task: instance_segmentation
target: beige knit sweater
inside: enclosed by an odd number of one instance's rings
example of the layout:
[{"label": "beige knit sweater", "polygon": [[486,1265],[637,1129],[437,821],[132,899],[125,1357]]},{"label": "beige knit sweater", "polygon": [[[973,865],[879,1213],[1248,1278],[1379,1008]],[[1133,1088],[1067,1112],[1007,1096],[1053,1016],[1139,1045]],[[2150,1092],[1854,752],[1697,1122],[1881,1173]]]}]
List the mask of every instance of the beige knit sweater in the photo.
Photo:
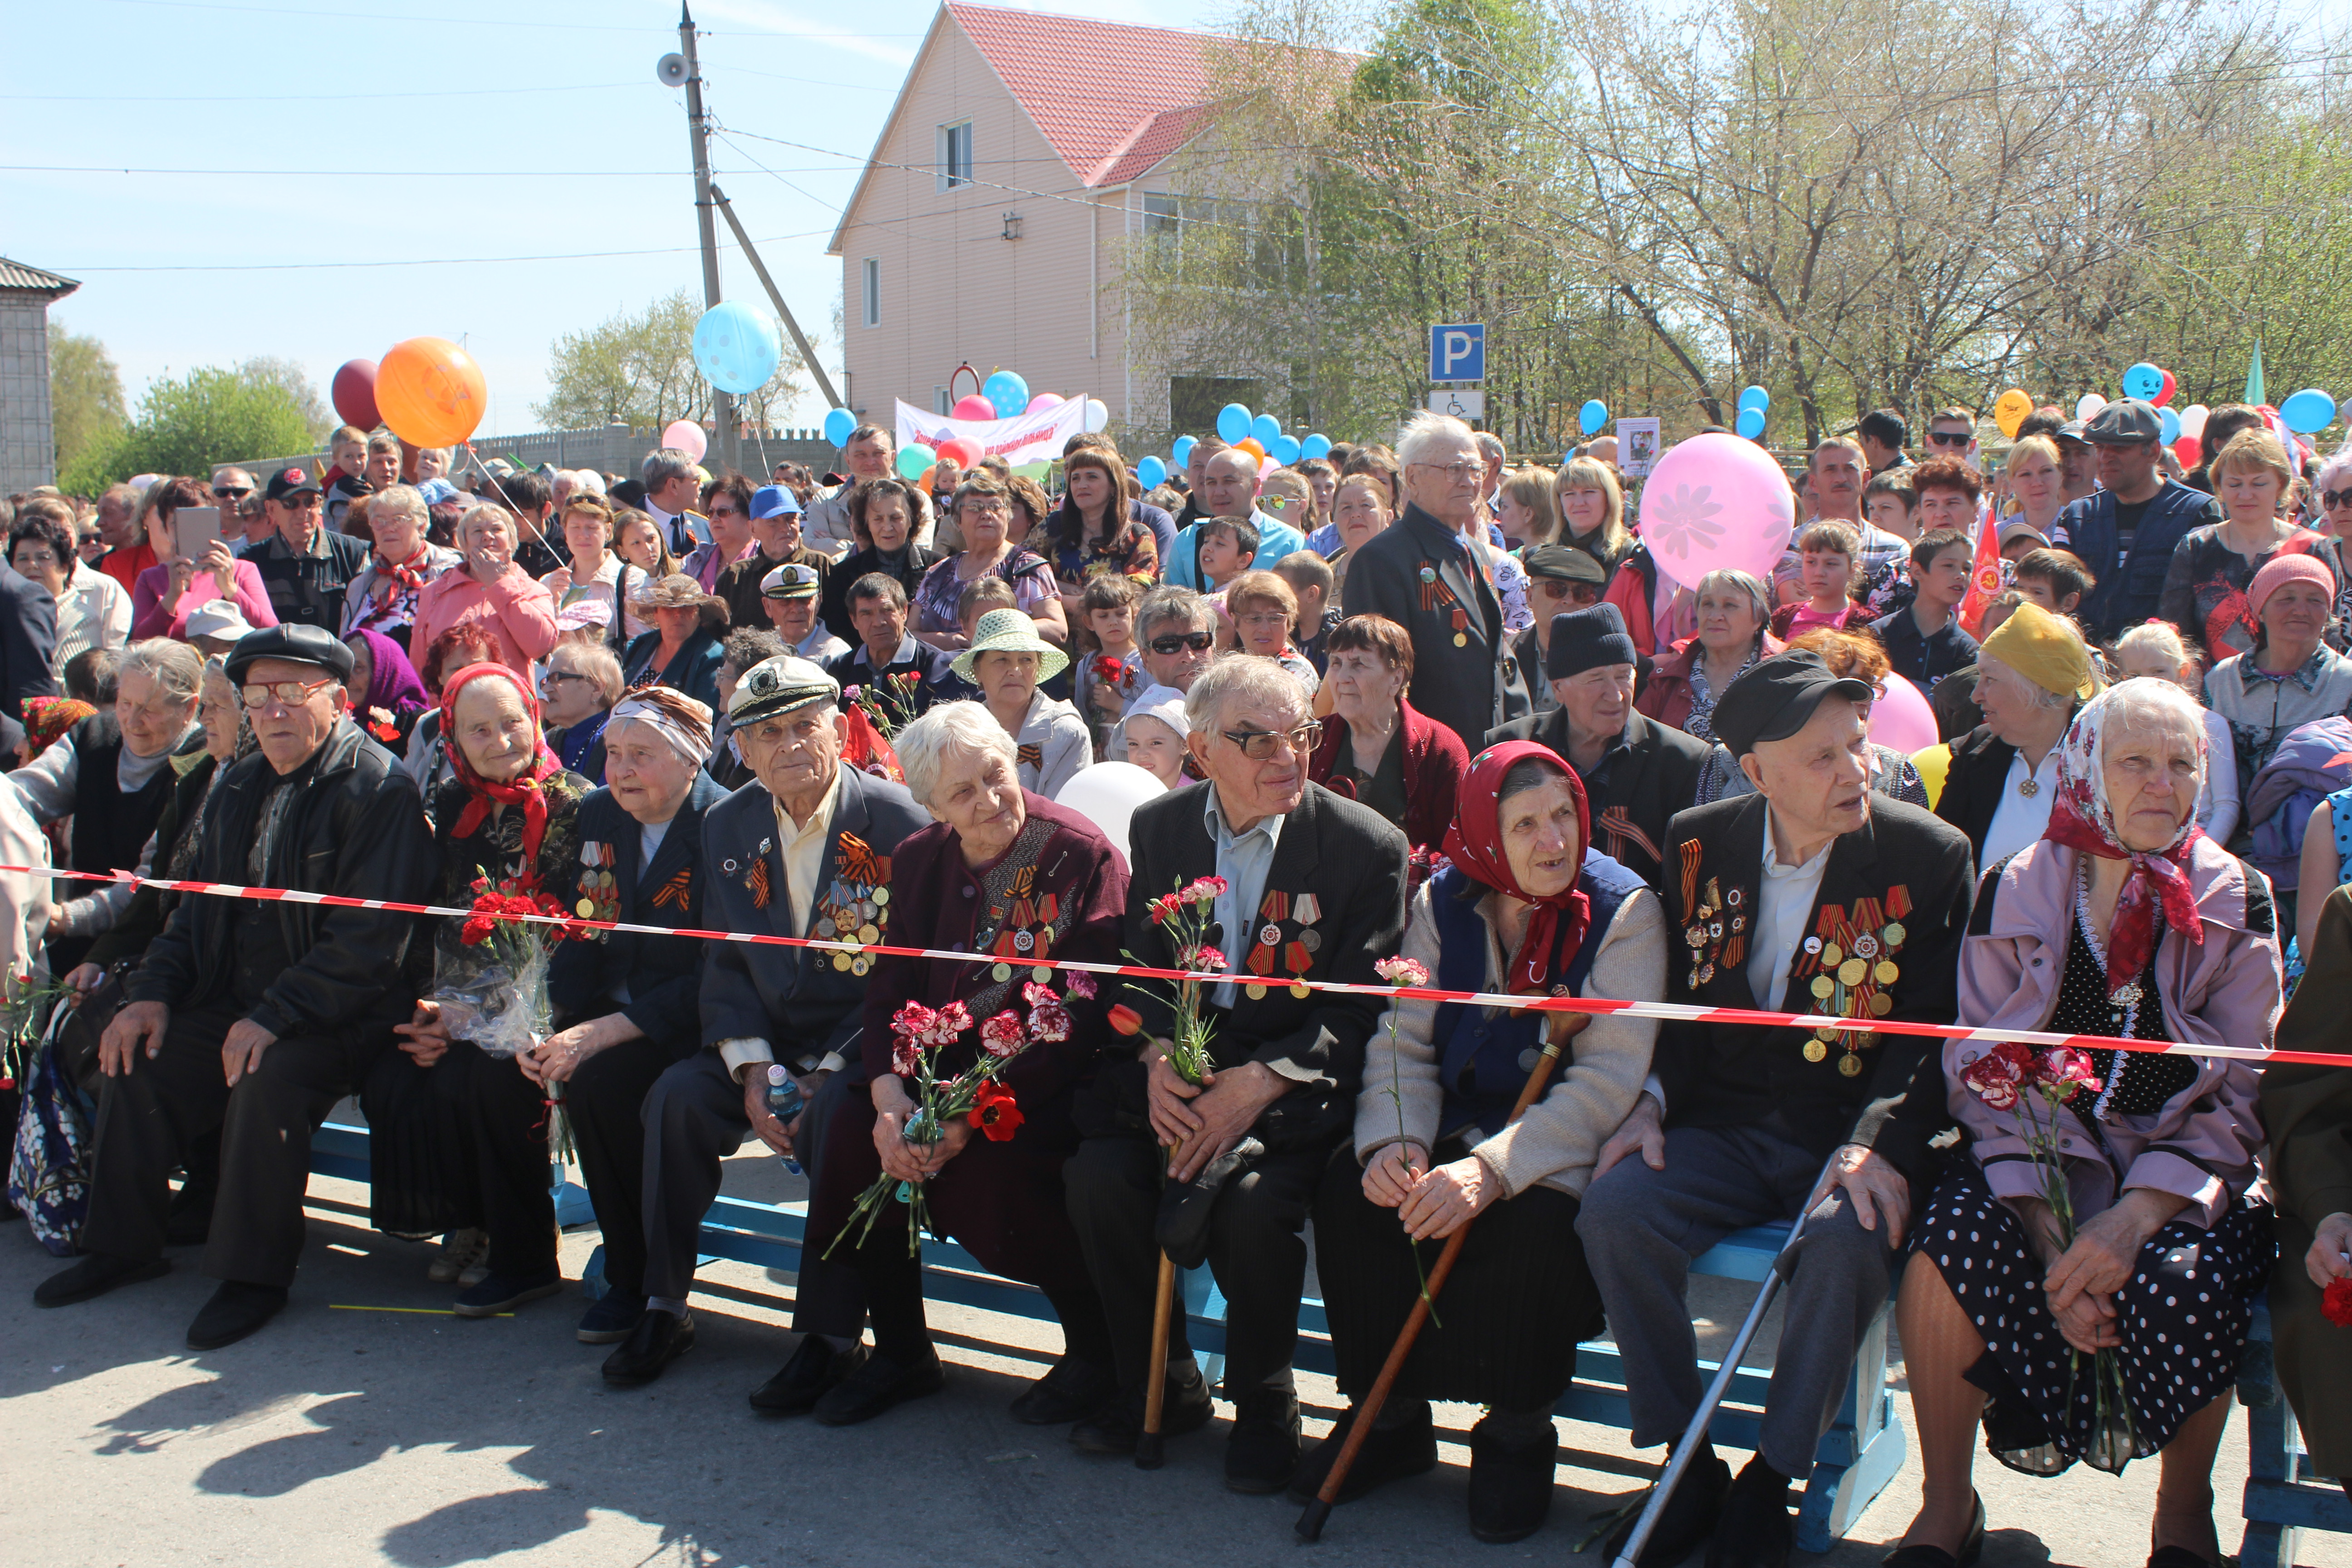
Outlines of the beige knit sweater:
[{"label": "beige knit sweater", "polygon": [[[1634,1105],[1649,1068],[1657,1025],[1654,1019],[1598,1016],[1571,1043],[1571,1060],[1558,1068],[1548,1091],[1519,1121],[1488,1139],[1474,1125],[1469,1131],[1475,1155],[1496,1177],[1507,1197],[1538,1183],[1580,1195],[1591,1180],[1598,1151]],[[1401,1140],[1428,1150],[1438,1134],[1443,1098],[1433,1032],[1438,1003],[1410,999],[1385,1013],[1368,1046],[1355,1125],[1355,1150],[1360,1163]],[[1651,1002],[1663,998],[1667,953],[1662,903],[1654,892],[1642,889],[1622,901],[1597,952],[1584,994]],[[1402,952],[1437,973],[1441,945],[1426,885],[1414,897]],[[1507,960],[1494,932],[1498,894],[1488,893],[1478,904],[1487,947],[1485,990],[1500,991]]]}]

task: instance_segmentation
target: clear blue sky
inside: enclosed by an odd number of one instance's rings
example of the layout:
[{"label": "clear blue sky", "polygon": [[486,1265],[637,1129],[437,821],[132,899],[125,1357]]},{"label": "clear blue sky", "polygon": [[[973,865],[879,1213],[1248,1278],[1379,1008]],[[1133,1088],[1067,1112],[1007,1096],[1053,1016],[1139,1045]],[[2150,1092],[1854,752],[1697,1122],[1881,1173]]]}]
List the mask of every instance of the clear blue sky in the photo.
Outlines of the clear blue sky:
[{"label": "clear blue sky", "polygon": [[[483,435],[530,431],[554,338],[700,279],[683,94],[656,81],[655,61],[677,47],[677,0],[0,0],[0,33],[11,68],[0,100],[0,255],[80,279],[52,318],[106,342],[132,403],[152,377],[267,354],[298,361],[324,391],[335,366],[418,334],[461,339],[484,367],[492,405]],[[827,337],[842,275],[824,248],[936,7],[927,0],[694,0],[709,106],[729,135],[713,142],[714,170],[803,327]],[[1207,25],[1217,0],[1034,0],[1026,6],[1168,26]],[[759,284],[720,225],[726,297],[759,299]]]}]

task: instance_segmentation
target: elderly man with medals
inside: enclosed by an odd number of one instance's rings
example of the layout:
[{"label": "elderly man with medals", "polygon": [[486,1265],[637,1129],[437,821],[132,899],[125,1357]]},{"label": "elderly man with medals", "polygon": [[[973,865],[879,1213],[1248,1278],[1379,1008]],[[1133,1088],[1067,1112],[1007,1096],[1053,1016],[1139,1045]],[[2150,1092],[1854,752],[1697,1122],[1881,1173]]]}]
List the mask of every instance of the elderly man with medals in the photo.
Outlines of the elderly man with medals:
[{"label": "elderly man with medals", "polygon": [[[1707,1568],[1786,1564],[1792,1542],[1788,1489],[1804,1475],[1845,1394],[1859,1342],[1885,1301],[1913,1202],[1937,1159],[1928,1143],[1947,1121],[1938,1055],[1926,1037],[1840,1029],[1665,1022],[1643,1097],[1601,1152],[1577,1226],[1622,1355],[1637,1447],[1679,1440],[1704,1396],[1684,1294],[1691,1259],[1734,1229],[1809,1213],[1756,1454],[1736,1480],[1703,1438],[1639,1561],[1673,1564],[1712,1534]],[[1714,727],[1758,792],[1687,810],[1669,825],[1666,846],[1667,1003],[1943,1023],[1955,1016],[1958,953],[1972,900],[1969,843],[1948,824],[1869,788],[1868,685],[1832,675],[1814,654],[1787,653],[1758,662],[1722,694]],[[1605,1549],[1618,1556],[1633,1527],[1630,1518]]]},{"label": "elderly man with medals", "polygon": [[[644,1100],[645,1165],[652,1197],[645,1205],[644,1315],[603,1367],[606,1381],[627,1386],[649,1382],[694,1341],[686,1299],[691,1289],[700,1222],[720,1186],[720,1162],[750,1135],[814,1172],[823,1154],[816,1135],[845,1094],[864,1089],[857,1035],[873,959],[857,952],[714,942],[705,963],[699,995],[701,1050],[661,1074]],[[757,781],[708,809],[701,823],[705,922],[710,929],[867,945],[882,942],[891,917],[890,855],[929,819],[904,788],[841,763],[849,728],[837,683],[813,662],[787,654],[758,663],[739,680],[729,706],[731,742]],[[863,1307],[853,1270],[804,1256],[796,1291],[795,1325],[805,1336],[791,1364],[751,1396],[755,1407],[776,1414],[803,1411],[859,1364]],[[771,1068],[780,1066],[802,1090],[807,1107],[787,1125],[770,1113]]]}]

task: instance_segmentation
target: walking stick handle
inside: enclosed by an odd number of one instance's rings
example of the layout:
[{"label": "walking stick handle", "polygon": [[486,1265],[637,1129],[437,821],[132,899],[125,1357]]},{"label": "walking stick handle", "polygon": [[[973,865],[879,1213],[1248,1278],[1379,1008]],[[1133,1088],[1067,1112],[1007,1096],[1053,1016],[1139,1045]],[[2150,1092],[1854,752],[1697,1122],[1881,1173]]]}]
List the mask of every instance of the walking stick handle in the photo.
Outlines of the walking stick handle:
[{"label": "walking stick handle", "polygon": [[[1474,1216],[1449,1237],[1438,1260],[1429,1273],[1423,1292],[1416,1299],[1374,1383],[1359,1407],[1342,1446],[1315,1498],[1307,1507],[1294,1530],[1303,1542],[1316,1542],[1354,1463],[1429,1317],[1432,1301],[1444,1286],[1461,1253]],[[1592,1021],[1590,1013],[1555,1014],[1544,1030],[1545,1042],[1507,1121],[1517,1121],[1544,1091],[1570,1041]]]}]

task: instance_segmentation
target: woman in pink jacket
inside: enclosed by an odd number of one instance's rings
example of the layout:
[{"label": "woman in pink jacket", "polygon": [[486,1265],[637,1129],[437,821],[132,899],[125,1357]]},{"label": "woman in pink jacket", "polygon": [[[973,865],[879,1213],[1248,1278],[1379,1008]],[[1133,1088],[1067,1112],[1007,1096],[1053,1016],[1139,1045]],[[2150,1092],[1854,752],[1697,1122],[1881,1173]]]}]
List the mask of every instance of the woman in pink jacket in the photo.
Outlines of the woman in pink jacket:
[{"label": "woman in pink jacket", "polygon": [[533,580],[512,561],[518,531],[511,514],[499,506],[486,503],[474,506],[460,518],[456,540],[464,557],[463,569],[448,572],[425,586],[418,595],[411,647],[429,650],[440,635],[459,625],[478,625],[497,643],[499,661],[529,681],[531,662],[547,657],[558,636],[552,595],[547,586]]},{"label": "woman in pink jacket", "polygon": [[[2161,1455],[2149,1568],[2200,1568],[2219,1562],[2210,1477],[2255,1297],[2267,1279],[2273,1251],[2267,1208],[2248,1199],[2262,1139],[2255,1069],[2242,1060],[2131,1051],[2072,1052],[2090,1078],[2055,1111],[2032,1086],[2003,1089],[2005,1058],[1986,1041],[1949,1041],[1943,1053],[1949,1107],[1971,1142],[1922,1209],[1898,1311],[1925,1468],[1922,1507],[1889,1568],[1944,1568],[1976,1558],[1985,1514],[1969,1482],[1973,1438],[1980,1419],[1994,1457],[2024,1473],[2053,1477],[2079,1459],[2117,1473],[2130,1458]],[[2200,710],[2171,683],[2135,679],[2110,689],[2078,713],[2064,740],[2048,835],[1986,870],[1959,962],[1959,1021],[1973,1026],[2266,1047],[2282,1007],[2281,951],[2268,883],[2199,831],[2193,816],[2205,764]],[[2075,1231],[2066,1244],[2019,1118],[2030,1110],[2056,1138]],[[2099,1351],[2120,1363],[2122,1394],[2101,1419]]]}]

